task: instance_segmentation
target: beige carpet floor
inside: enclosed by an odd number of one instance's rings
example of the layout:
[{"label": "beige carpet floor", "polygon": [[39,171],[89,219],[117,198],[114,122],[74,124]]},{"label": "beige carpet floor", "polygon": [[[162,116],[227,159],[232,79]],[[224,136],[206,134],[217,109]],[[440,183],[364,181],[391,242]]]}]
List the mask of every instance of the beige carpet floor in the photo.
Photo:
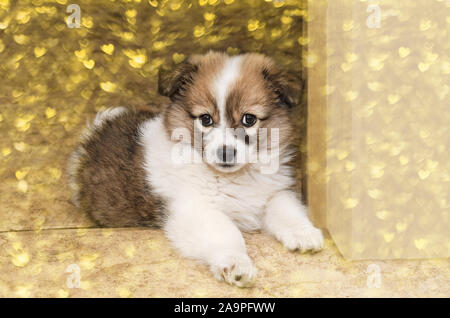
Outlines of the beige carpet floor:
[{"label": "beige carpet floor", "polygon": [[[330,239],[327,239],[324,251],[314,255],[289,252],[273,239],[263,234],[245,234],[250,256],[259,270],[257,283],[253,288],[241,289],[215,280],[205,265],[180,257],[164,237],[161,231],[144,229],[70,229],[64,230],[45,230],[38,232],[13,232],[0,234],[0,297],[7,297],[450,297],[450,260],[405,260],[349,262],[343,259]],[[68,288],[75,285],[73,279],[79,269],[80,288]]]}]

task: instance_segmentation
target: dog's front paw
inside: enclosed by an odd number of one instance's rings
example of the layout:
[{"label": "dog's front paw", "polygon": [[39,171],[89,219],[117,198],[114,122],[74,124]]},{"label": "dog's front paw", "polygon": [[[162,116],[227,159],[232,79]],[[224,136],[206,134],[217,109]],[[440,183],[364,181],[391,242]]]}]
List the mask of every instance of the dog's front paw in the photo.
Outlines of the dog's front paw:
[{"label": "dog's front paw", "polygon": [[303,253],[308,251],[315,252],[322,250],[324,241],[322,231],[312,226],[308,227],[284,232],[281,236],[280,239],[284,246],[293,251],[298,250]]},{"label": "dog's front paw", "polygon": [[240,255],[233,255],[221,257],[218,261],[211,265],[211,270],[214,275],[217,279],[221,281],[223,280],[232,285],[240,287],[250,287],[254,284],[257,274],[257,270],[248,256],[244,254]]}]

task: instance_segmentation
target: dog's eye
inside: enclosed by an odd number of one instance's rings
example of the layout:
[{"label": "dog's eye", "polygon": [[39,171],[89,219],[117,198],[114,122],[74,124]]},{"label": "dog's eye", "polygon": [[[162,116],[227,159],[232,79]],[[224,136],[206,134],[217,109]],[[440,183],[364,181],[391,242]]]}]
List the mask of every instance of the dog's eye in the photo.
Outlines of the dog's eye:
[{"label": "dog's eye", "polygon": [[208,114],[204,114],[199,117],[202,125],[205,127],[208,127],[212,125],[213,124],[213,120],[211,116]]},{"label": "dog's eye", "polygon": [[242,118],[242,124],[246,127],[250,127],[254,125],[256,123],[257,119],[255,115],[249,114],[244,114]]}]

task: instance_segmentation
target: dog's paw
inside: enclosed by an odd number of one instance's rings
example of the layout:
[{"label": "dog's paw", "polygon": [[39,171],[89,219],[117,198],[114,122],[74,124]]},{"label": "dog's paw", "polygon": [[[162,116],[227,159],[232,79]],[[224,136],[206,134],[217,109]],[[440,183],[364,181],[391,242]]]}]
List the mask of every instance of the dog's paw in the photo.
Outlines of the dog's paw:
[{"label": "dog's paw", "polygon": [[250,259],[247,255],[243,254],[244,255],[235,255],[223,257],[218,261],[211,265],[211,270],[214,275],[217,279],[221,281],[223,280],[228,283],[240,287],[250,287],[254,284],[257,274],[257,270]]},{"label": "dog's paw", "polygon": [[324,241],[322,231],[312,226],[296,230],[287,231],[281,235],[280,240],[287,249],[294,251],[298,250],[302,253],[310,251],[315,252],[322,250]]}]

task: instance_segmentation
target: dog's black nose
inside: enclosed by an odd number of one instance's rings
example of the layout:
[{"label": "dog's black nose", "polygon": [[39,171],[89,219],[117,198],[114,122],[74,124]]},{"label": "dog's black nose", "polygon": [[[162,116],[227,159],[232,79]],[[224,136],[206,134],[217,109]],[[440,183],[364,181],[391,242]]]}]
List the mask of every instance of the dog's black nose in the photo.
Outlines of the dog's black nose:
[{"label": "dog's black nose", "polygon": [[230,164],[234,163],[235,157],[237,152],[235,148],[230,146],[224,146],[218,148],[217,151],[217,156],[220,162],[227,163],[225,164]]}]

